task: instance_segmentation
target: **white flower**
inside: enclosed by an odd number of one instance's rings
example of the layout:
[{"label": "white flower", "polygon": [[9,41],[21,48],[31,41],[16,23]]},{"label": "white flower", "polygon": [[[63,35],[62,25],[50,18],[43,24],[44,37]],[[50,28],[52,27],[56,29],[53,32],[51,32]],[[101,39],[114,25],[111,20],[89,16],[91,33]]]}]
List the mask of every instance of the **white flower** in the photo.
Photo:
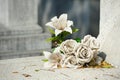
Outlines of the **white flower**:
[{"label": "white flower", "polygon": [[83,65],[86,63],[89,63],[94,57],[94,51],[93,53],[92,49],[85,45],[80,43],[76,48],[75,52],[76,60],[77,58],[77,63]]},{"label": "white flower", "polygon": [[73,56],[75,52],[74,52],[76,45],[77,47],[77,42],[75,40],[71,39],[67,40],[61,43],[60,48],[60,49],[65,55],[69,55],[73,54]]},{"label": "white flower", "polygon": [[60,47],[56,47],[53,52],[54,53],[62,53],[60,51]]},{"label": "white flower", "polygon": [[56,16],[51,19],[51,22],[46,23],[46,26],[49,26],[55,28],[55,34],[56,36],[62,32],[65,31],[70,32],[72,34],[71,24],[72,26],[73,24],[73,22],[69,20],[67,20],[67,14],[62,14],[58,19],[57,16]]},{"label": "white flower", "polygon": [[43,53],[46,59],[48,59],[48,62],[45,62],[44,67],[47,68],[57,68],[58,66],[59,64],[60,66],[60,62],[62,58],[62,55],[58,53],[52,53],[45,51]]},{"label": "white flower", "polygon": [[100,45],[100,44],[96,38],[91,36],[92,35],[86,35],[81,41],[81,43],[91,48],[95,55],[96,58],[98,53],[98,52]]},{"label": "white flower", "polygon": [[68,68],[74,67],[75,68],[77,63],[76,58],[77,57],[70,55],[72,56],[64,56],[64,57],[61,61],[61,66],[64,67],[70,67]]},{"label": "white flower", "polygon": [[81,41],[81,43],[88,46],[93,49],[99,49],[100,45],[98,41],[95,37],[93,37],[90,35],[86,35]]}]

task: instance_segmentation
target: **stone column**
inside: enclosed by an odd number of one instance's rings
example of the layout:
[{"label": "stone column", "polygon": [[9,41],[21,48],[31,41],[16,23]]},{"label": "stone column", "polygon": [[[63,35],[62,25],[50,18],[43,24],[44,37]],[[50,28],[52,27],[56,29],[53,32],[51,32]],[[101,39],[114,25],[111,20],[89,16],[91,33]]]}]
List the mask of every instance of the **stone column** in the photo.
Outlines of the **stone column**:
[{"label": "stone column", "polygon": [[101,48],[100,50],[106,54],[106,60],[115,65],[120,66],[120,0],[101,0],[100,11],[101,11],[100,14],[100,33],[98,37],[98,40],[99,38],[101,44]]},{"label": "stone column", "polygon": [[0,0],[0,55],[1,59],[5,58],[16,57],[28,56],[38,54],[40,54],[40,51],[46,49],[50,49],[51,46],[50,43],[47,43],[45,42],[46,38],[50,37],[50,34],[42,32],[42,28],[37,24],[38,18],[38,0]]}]

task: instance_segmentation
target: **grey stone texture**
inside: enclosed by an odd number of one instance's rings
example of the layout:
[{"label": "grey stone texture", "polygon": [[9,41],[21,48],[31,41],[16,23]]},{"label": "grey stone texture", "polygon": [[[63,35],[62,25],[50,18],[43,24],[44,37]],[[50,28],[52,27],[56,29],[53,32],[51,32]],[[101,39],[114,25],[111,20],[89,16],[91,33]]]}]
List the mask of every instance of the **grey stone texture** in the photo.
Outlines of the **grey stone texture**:
[{"label": "grey stone texture", "polygon": [[100,33],[98,37],[99,40],[101,45],[100,51],[106,54],[106,60],[111,63],[117,66],[120,66],[120,0],[101,0],[100,15]]},{"label": "grey stone texture", "polygon": [[41,51],[52,48],[51,47],[51,43],[47,43],[46,40],[47,38],[51,36],[49,33],[43,33],[43,29],[37,24],[38,22],[38,0],[0,0],[0,59],[3,59],[17,57],[21,57],[35,55],[40,55]]}]

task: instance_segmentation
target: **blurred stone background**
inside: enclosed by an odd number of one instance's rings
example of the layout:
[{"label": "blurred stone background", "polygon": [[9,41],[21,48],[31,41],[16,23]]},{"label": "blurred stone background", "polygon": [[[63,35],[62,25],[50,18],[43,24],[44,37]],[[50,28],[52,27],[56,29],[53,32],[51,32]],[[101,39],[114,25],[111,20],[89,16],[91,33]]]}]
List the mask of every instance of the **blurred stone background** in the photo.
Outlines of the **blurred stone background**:
[{"label": "blurred stone background", "polygon": [[41,52],[44,50],[48,50],[51,48],[51,44],[46,42],[45,40],[50,37],[50,34],[49,34],[46,26],[45,25],[52,17],[61,15],[63,13],[67,13],[68,15],[68,19],[74,21],[74,27],[78,28],[79,30],[79,32],[75,34],[72,35],[71,38],[79,37],[83,38],[83,36],[87,34],[91,34],[93,36],[97,37],[97,36],[99,32],[99,13],[100,1],[98,0],[0,0],[0,59],[7,59],[11,58],[24,57],[41,55]]},{"label": "blurred stone background", "polygon": [[74,20],[74,27],[75,27],[79,28],[79,32],[75,34],[72,36],[73,38],[76,37],[82,37],[86,35],[86,34],[90,34],[96,37],[97,37],[97,36],[99,32],[99,21],[100,5],[100,0],[40,0],[39,3],[38,14],[39,18],[38,16],[38,23],[44,28],[45,32],[47,29],[48,28],[44,27],[46,22],[50,21],[51,18],[57,15],[58,16],[62,14],[63,13],[67,13],[68,15],[68,19],[72,20],[73,22]]}]

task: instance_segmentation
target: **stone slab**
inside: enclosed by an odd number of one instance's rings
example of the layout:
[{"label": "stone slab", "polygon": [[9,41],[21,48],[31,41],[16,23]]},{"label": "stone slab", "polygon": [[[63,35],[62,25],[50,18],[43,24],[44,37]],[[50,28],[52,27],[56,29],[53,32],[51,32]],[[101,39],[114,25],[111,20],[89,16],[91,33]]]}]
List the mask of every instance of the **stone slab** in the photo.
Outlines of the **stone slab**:
[{"label": "stone slab", "polygon": [[2,24],[0,24],[0,37],[5,36],[12,36],[17,35],[15,36],[20,35],[25,35],[29,34],[27,35],[34,34],[41,34],[43,31],[41,27],[37,24],[32,25],[31,23],[31,25],[23,26],[10,26],[8,27]]},{"label": "stone slab", "polygon": [[106,59],[108,62],[118,66],[120,66],[120,45],[119,47],[120,43],[120,0],[101,0],[100,11],[100,33],[98,37],[99,40],[101,45],[100,50],[102,52],[106,54]]},{"label": "stone slab", "polygon": [[[120,68],[103,69],[103,68],[98,69],[92,68],[76,69],[60,68],[62,69],[47,69],[43,68],[43,64],[42,59],[45,57],[41,56],[37,56],[37,57],[20,58],[4,60],[0,60],[0,80],[120,80]],[[25,77],[25,75],[28,75],[28,77]]]}]

